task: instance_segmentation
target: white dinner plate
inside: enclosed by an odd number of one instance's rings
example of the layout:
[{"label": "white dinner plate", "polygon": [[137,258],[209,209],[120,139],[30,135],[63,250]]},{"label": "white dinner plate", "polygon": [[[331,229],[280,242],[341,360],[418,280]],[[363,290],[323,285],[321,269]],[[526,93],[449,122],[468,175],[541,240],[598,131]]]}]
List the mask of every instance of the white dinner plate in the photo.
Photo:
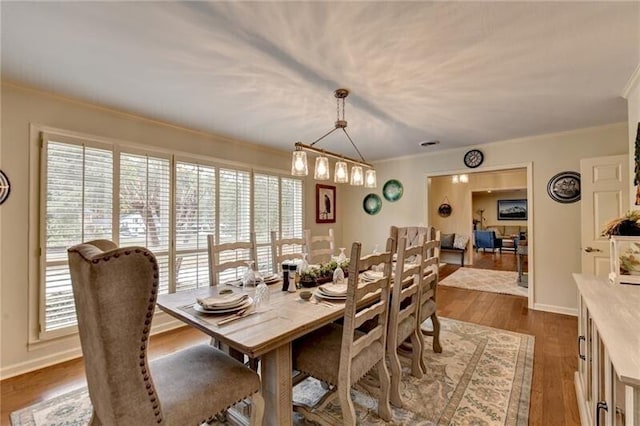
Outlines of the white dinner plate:
[{"label": "white dinner plate", "polygon": [[196,302],[193,306],[194,310],[201,313],[210,314],[216,314],[233,313],[248,307],[253,303],[253,299],[250,297],[243,303],[235,307],[220,309],[206,309]]},{"label": "white dinner plate", "polygon": [[319,290],[314,294],[318,297],[329,300],[341,301],[345,301],[346,299],[346,295],[342,296],[328,295]]}]

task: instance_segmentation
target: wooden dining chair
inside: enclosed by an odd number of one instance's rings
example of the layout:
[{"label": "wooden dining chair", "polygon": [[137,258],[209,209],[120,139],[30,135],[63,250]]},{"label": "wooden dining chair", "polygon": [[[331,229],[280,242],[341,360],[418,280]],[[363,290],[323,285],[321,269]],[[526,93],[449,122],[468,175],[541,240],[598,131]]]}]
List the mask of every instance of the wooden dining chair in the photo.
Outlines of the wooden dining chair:
[{"label": "wooden dining chair", "polygon": [[[422,334],[433,337],[432,347],[434,352],[438,353],[442,353],[442,347],[440,341],[440,324],[437,313],[437,288],[439,280],[440,246],[440,231],[431,228],[428,234],[428,240],[425,241],[425,252],[423,256],[422,267],[423,278],[420,291],[419,322],[417,327],[421,327]],[[430,317],[432,324],[432,330],[427,330],[421,325]],[[427,369],[423,366],[423,372]]]},{"label": "wooden dining chair", "polygon": [[310,263],[319,264],[328,262],[331,260],[331,256],[335,253],[335,238],[333,229],[329,228],[328,235],[318,235],[312,236],[310,229],[305,229],[305,241],[308,254],[308,262]]},{"label": "wooden dining chair", "polygon": [[425,235],[427,239],[431,231],[430,227],[419,226],[405,227],[391,226],[389,236],[394,239],[394,244],[393,249],[394,253],[397,253],[397,244],[400,238],[406,238],[407,247],[411,247],[419,245],[419,237]]},{"label": "wooden dining chair", "polygon": [[[400,393],[400,384],[402,372],[399,355],[405,355],[404,351],[400,352],[399,348],[409,338],[412,350],[408,354],[411,359],[411,374],[420,379],[423,375],[422,367],[423,345],[423,339],[418,322],[419,312],[420,290],[423,278],[422,269],[423,264],[422,260],[425,253],[424,235],[420,235],[417,245],[407,248],[407,237],[400,238],[397,245],[398,249],[390,307],[387,347],[388,356],[390,361],[391,379],[390,401],[394,406],[402,407],[403,403]],[[407,261],[411,258],[411,263]]]},{"label": "wooden dining chair", "polygon": [[[368,372],[376,366],[379,379],[378,414],[384,421],[391,421],[392,415],[389,403],[390,378],[385,361],[386,342],[392,255],[392,240],[388,239],[386,249],[383,253],[369,255],[361,258],[361,243],[357,242],[353,243],[351,252],[344,319],[343,326],[333,323],[315,331],[294,342],[293,349],[293,359],[294,369],[330,385],[330,389],[318,402],[314,408],[296,404],[295,409],[300,412],[308,419],[324,424],[332,424],[317,413],[337,396],[339,399],[344,425],[356,425],[355,409],[350,394],[350,389]],[[370,282],[359,282],[359,272],[382,263],[384,267],[382,276]],[[366,332],[357,329],[365,322],[376,323]],[[368,303],[363,305],[361,301],[366,298]]]},{"label": "wooden dining chair", "polygon": [[283,261],[298,259],[303,259],[307,252],[307,250],[305,238],[283,238],[279,239],[277,236],[277,231],[271,231],[271,244],[272,258],[273,272],[277,273],[281,272],[281,265]]},{"label": "wooden dining chair", "polygon": [[68,255],[81,344],[93,414],[90,425],[195,425],[212,420],[217,415],[241,400],[251,399],[251,425],[262,425],[264,402],[260,392],[261,383],[258,375],[221,351],[209,345],[196,345],[149,362],[147,351],[159,284],[159,270],[157,260],[152,252],[143,247],[130,247],[118,248],[112,241],[100,240],[68,248]]},{"label": "wooden dining chair", "polygon": [[213,286],[220,284],[221,280],[229,280],[233,278],[237,278],[237,272],[232,275],[224,271],[237,270],[238,268],[247,266],[247,261],[253,261],[253,269],[257,271],[257,258],[256,237],[255,233],[250,233],[250,241],[232,242],[228,243],[216,244],[214,235],[207,235],[208,246],[210,285]]}]

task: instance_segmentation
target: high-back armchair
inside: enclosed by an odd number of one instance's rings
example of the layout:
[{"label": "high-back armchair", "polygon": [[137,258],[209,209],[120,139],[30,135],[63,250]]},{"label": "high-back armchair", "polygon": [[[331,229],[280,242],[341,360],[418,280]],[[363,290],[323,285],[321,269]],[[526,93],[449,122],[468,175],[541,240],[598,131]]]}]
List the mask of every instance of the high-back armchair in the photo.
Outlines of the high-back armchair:
[{"label": "high-back armchair", "polygon": [[252,403],[252,425],[261,425],[264,406],[260,390],[260,380],[257,374],[219,350],[207,344],[196,345],[150,362],[147,355],[151,325],[155,308],[159,282],[159,269],[154,253],[143,247],[118,247],[110,241],[100,240],[68,248],[68,255],[80,337],[90,397],[94,411],[91,425],[174,425],[201,424],[240,400],[251,397]]},{"label": "high-back armchair", "polygon": [[475,230],[474,233],[476,252],[482,248],[484,252],[487,249],[492,249],[492,251],[499,250],[500,254],[502,251],[502,239],[496,237],[495,231],[491,230]]}]

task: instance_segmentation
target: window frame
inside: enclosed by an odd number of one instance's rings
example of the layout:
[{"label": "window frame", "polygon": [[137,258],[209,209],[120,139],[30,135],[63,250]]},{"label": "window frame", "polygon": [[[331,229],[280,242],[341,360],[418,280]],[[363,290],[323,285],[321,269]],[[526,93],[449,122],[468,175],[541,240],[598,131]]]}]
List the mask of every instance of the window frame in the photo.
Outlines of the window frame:
[{"label": "window frame", "polygon": [[[111,230],[112,240],[120,246],[120,174],[122,154],[142,155],[167,159],[169,163],[169,209],[168,250],[158,253],[168,256],[168,292],[172,293],[176,291],[175,262],[177,258],[176,231],[176,178],[178,162],[207,166],[215,168],[215,236],[219,239],[220,231],[220,170],[225,169],[248,173],[249,185],[249,232],[255,232],[255,191],[254,184],[255,174],[278,177],[278,201],[279,205],[278,220],[279,227],[278,232],[282,233],[282,178],[300,180],[301,187],[302,233],[305,225],[305,179],[290,176],[286,171],[248,165],[197,154],[192,154],[75,132],[34,124],[30,124],[30,138],[33,149],[30,153],[30,173],[31,205],[38,205],[38,209],[29,209],[30,223],[39,225],[29,232],[29,245],[37,255],[29,260],[29,313],[30,330],[28,341],[28,348],[43,344],[49,345],[59,338],[77,335],[78,329],[76,324],[52,330],[45,330],[46,310],[46,275],[47,267],[54,263],[68,264],[68,261],[47,261],[46,252],[47,180],[47,150],[49,141],[108,150],[112,156],[112,207]],[[193,252],[206,251],[205,248]]]}]

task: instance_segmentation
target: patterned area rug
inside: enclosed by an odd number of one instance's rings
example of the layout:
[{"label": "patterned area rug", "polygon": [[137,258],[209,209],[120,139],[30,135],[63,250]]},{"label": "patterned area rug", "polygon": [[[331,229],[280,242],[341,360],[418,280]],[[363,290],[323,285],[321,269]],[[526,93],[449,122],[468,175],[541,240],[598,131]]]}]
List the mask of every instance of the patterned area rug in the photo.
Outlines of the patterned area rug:
[{"label": "patterned area rug", "polygon": [[462,267],[439,282],[439,285],[458,287],[466,289],[484,291],[528,297],[528,289],[517,285],[517,272],[501,271]]},{"label": "patterned area rug", "polygon": [[[425,356],[428,373],[421,379],[416,379],[409,374],[408,366],[404,364],[401,394],[405,402],[405,408],[393,408],[394,421],[388,424],[376,415],[377,405],[376,398],[361,390],[353,390],[352,395],[356,408],[359,425],[381,425],[385,424],[402,425],[527,425],[528,418],[533,362],[534,336],[525,335],[443,318],[441,338],[444,353],[436,354],[431,351],[430,338],[426,338],[428,346]],[[82,388],[59,397],[36,404],[11,414],[13,426],[50,426],[55,425],[74,426],[87,425],[91,414],[91,406],[86,389]],[[311,404],[325,392],[320,383],[308,378],[294,389],[294,400]],[[332,424],[342,424],[338,402],[327,407],[322,414]],[[295,417],[295,424],[301,425],[308,424],[303,418]]]}]

